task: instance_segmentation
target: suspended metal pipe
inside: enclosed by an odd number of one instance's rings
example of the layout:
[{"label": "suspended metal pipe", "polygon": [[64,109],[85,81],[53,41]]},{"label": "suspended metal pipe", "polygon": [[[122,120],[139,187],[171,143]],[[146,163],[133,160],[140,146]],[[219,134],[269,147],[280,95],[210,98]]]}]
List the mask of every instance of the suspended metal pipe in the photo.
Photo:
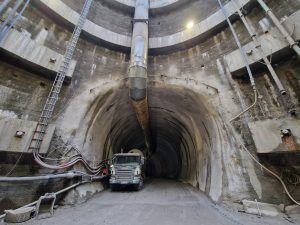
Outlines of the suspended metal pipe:
[{"label": "suspended metal pipe", "polygon": [[231,1],[236,5],[237,11],[242,21],[251,37],[254,43],[258,53],[265,63],[271,75],[279,90],[281,94],[282,95],[286,95],[287,92],[286,91],[278,77],[268,58],[267,58],[265,53],[257,37],[257,34],[253,31],[245,17],[241,11],[239,6],[238,5],[235,1]]},{"label": "suspended metal pipe", "polygon": [[131,49],[131,60],[129,70],[129,93],[132,103],[135,112],[139,123],[142,128],[148,153],[150,153],[150,136],[148,104],[147,95],[147,72],[148,50],[148,31],[149,9],[149,0],[136,0],[135,7],[135,13],[133,21],[133,29]]},{"label": "suspended metal pipe", "polygon": [[232,33],[236,43],[239,49],[243,60],[247,70],[252,88],[254,92],[255,98],[254,103],[252,104],[243,111],[236,116],[232,119],[229,121],[231,122],[239,117],[248,111],[257,104],[257,91],[256,86],[251,69],[250,68],[250,67],[246,53],[243,48],[234,29],[232,24],[229,18],[228,14],[220,0],[217,0],[220,6],[221,10],[225,17],[230,29]]},{"label": "suspended metal pipe", "polygon": [[11,0],[6,0],[2,2],[0,6],[0,15],[2,15],[2,11],[4,10]]},{"label": "suspended metal pipe", "polygon": [[286,40],[287,40],[290,45],[291,49],[292,47],[294,51],[295,51],[298,56],[300,56],[300,48],[298,44],[290,35],[272,11],[263,0],[257,0],[257,1],[263,9],[268,15],[279,30],[283,35]]},{"label": "suspended metal pipe", "polygon": [[76,177],[82,177],[85,175],[81,174],[72,172],[68,172],[68,173],[57,174],[53,174],[37,176],[19,177],[0,177],[0,182],[17,182],[28,181],[45,180],[53,179],[57,178],[61,178],[72,179]]},{"label": "suspended metal pipe", "polygon": [[22,4],[23,0],[18,0],[15,4],[13,8],[9,13],[9,14],[2,24],[1,24],[0,29],[0,33],[1,35],[4,30],[6,26],[12,19],[15,15],[20,5]]},{"label": "suspended metal pipe", "polygon": [[21,17],[23,13],[27,7],[30,2],[30,0],[27,0],[20,12],[19,11],[18,15],[12,22],[9,26],[9,27],[5,29],[5,27],[2,33],[0,35],[0,43],[4,40],[6,36],[11,29]]}]

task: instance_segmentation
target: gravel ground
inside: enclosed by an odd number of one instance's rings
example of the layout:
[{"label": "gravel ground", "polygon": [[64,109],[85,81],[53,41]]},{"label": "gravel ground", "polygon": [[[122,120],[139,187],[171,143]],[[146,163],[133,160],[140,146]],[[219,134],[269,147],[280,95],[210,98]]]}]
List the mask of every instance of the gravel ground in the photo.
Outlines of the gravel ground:
[{"label": "gravel ground", "polygon": [[198,190],[189,185],[180,182],[165,180],[149,180],[141,191],[137,192],[131,191],[112,192],[108,190],[98,194],[86,203],[72,207],[59,207],[52,218],[40,219],[33,219],[23,224],[33,224],[52,225],[56,224],[73,225],[151,225],[175,225],[179,224],[190,225],[230,225],[234,224],[245,225],[272,225],[295,224],[300,224],[300,217],[294,218],[292,223],[283,218],[278,217],[274,218],[266,217],[258,218],[257,216],[236,212],[220,205],[213,204],[207,196]]}]

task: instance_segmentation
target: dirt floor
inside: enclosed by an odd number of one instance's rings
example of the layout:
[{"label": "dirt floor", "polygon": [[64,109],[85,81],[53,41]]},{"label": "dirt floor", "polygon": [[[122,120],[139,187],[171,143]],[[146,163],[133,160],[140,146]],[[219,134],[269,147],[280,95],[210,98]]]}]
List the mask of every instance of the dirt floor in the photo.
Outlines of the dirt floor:
[{"label": "dirt floor", "polygon": [[55,215],[51,218],[39,219],[33,219],[23,224],[33,224],[52,225],[56,224],[73,225],[155,225],[175,225],[179,224],[190,225],[230,225],[234,224],[245,225],[272,225],[295,224],[300,224],[300,217],[296,218],[291,218],[293,223],[289,222],[285,218],[277,217],[273,218],[269,217],[258,218],[257,216],[236,212],[227,208],[213,204],[207,196],[198,190],[187,184],[175,181],[163,180],[149,180],[141,191],[137,192],[131,191],[124,191],[112,192],[108,190],[98,194],[86,203],[72,207],[60,207],[55,211]]}]

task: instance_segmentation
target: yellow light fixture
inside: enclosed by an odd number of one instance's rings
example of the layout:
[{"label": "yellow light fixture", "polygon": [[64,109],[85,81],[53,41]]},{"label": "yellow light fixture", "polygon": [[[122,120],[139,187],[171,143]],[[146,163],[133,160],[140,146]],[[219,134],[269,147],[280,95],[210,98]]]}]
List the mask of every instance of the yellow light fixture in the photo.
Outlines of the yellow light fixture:
[{"label": "yellow light fixture", "polygon": [[190,29],[194,27],[194,21],[189,21],[186,26],[187,29]]}]

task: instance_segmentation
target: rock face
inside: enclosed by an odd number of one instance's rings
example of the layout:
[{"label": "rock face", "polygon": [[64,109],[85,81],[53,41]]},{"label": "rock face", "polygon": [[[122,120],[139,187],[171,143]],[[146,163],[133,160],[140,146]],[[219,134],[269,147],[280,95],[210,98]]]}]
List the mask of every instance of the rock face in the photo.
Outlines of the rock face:
[{"label": "rock face", "polygon": [[298,214],[299,216],[300,212],[300,206],[298,205],[292,205],[285,207],[285,210],[286,214],[291,215]]},{"label": "rock face", "polygon": [[[299,60],[288,47],[277,52],[272,59],[273,66],[287,93],[286,97],[281,96],[264,66],[255,55],[248,55],[255,64],[253,72],[258,92],[258,97],[256,105],[240,118],[230,123],[231,119],[254,102],[254,95],[246,73],[231,74],[230,64],[224,59],[229,55],[232,63],[241,67],[236,45],[216,4],[211,1],[193,1],[163,6],[168,10],[151,9],[149,25],[150,40],[162,47],[177,41],[174,36],[182,38],[178,49],[160,47],[160,53],[150,52],[148,60],[148,93],[151,140],[154,151],[152,158],[148,160],[148,176],[175,179],[188,183],[201,190],[215,202],[224,200],[233,201],[249,199],[276,204],[292,204],[283,193],[280,184],[261,170],[240,147],[242,142],[254,155],[261,151],[269,153],[281,142],[280,129],[291,129],[295,137],[299,137],[299,131],[283,121],[293,116],[292,125],[299,123],[300,95],[299,77],[300,67]],[[134,148],[145,149],[144,139],[129,100],[128,85],[129,49],[123,46],[115,47],[109,41],[101,40],[102,35],[116,42],[131,42],[125,37],[131,35],[132,7],[113,0],[95,1],[87,24],[75,52],[73,73],[68,84],[64,85],[55,109],[51,122],[57,126],[47,156],[62,155],[71,146],[77,147],[90,162],[97,162],[111,157],[114,153]],[[66,20],[66,18],[75,18],[84,1],[62,0],[69,10],[60,12],[65,18],[50,10],[45,3],[53,0],[33,1],[25,12],[11,35],[21,30],[30,36],[27,43],[33,43],[37,51],[36,56],[43,56],[43,63],[38,66],[26,65],[26,60],[20,61],[16,53],[23,53],[19,48],[10,53],[10,48],[0,49],[0,119],[10,118],[37,122],[53,81],[54,76],[41,69],[45,63],[52,68],[57,66],[48,63],[52,56],[48,52],[63,55],[71,34],[73,21]],[[57,190],[69,184],[62,181],[59,185],[49,182],[35,185],[21,184],[12,189],[13,184],[0,186],[1,211],[7,202],[14,207],[37,198],[40,193]],[[0,153],[0,175],[23,176],[41,173],[58,172],[42,170],[37,167],[30,154],[26,153],[21,156],[12,150]],[[299,29],[288,21],[299,21],[300,2],[296,0],[286,0],[283,5],[282,1],[270,0],[268,4],[277,17],[282,20],[291,34],[298,38]],[[263,36],[264,40],[276,33],[276,41],[285,42],[278,30],[270,23],[271,28],[277,32],[264,33],[258,22],[267,16],[260,8],[244,0],[238,1],[248,5],[244,9],[248,20],[259,36]],[[85,201],[95,193],[103,189],[100,183],[96,183],[79,187],[68,194],[64,200],[64,204],[73,204]],[[299,170],[294,160],[298,158],[296,150],[288,163],[273,164],[272,169],[279,174],[287,174],[286,182],[289,189],[293,188],[293,178],[298,178]],[[243,45],[250,44],[250,37],[242,23],[233,15],[234,26]],[[192,31],[185,30],[185,20],[195,20],[195,26]],[[263,41],[263,48],[270,52],[274,51],[267,41]],[[296,199],[300,199],[300,188],[296,187],[292,194]],[[96,25],[104,27],[108,33],[96,31],[92,28]],[[264,141],[265,137],[276,137],[276,141]],[[28,49],[21,36],[18,43]],[[193,38],[194,32],[201,34],[201,39]],[[263,121],[274,121],[265,127]],[[120,39],[112,33],[121,35],[125,39]],[[263,160],[268,160],[270,156],[264,156]],[[92,36],[86,31],[93,31]]]},{"label": "rock face", "polygon": [[31,214],[34,212],[35,208],[36,207],[28,207],[24,208],[15,210],[5,210],[5,214],[6,214],[5,218],[5,222],[10,223],[19,223],[24,222],[30,219],[31,218]]}]

